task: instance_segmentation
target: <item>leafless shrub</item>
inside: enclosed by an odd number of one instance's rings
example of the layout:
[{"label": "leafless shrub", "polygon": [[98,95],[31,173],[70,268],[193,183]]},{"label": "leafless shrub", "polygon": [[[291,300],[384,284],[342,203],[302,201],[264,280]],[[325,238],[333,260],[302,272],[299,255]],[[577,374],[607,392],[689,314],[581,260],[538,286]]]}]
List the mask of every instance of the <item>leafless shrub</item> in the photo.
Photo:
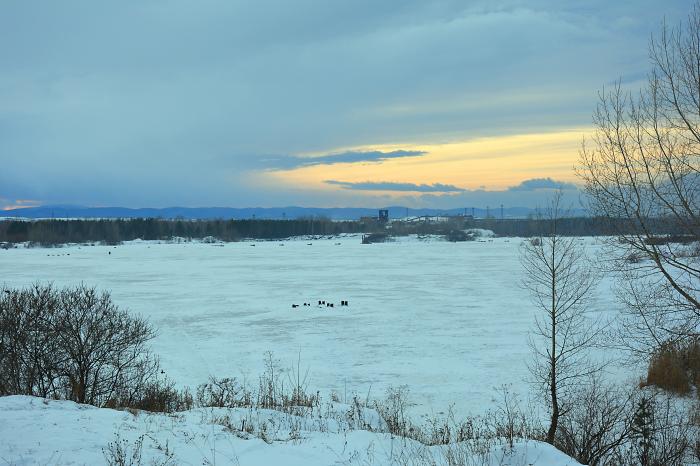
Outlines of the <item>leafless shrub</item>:
[{"label": "leafless shrub", "polygon": [[418,429],[411,421],[408,417],[406,412],[409,405],[408,395],[409,391],[407,386],[403,385],[398,387],[389,387],[386,392],[385,400],[375,401],[374,406],[377,411],[386,423],[391,434],[409,438],[416,438]]},{"label": "leafless shrub", "polygon": [[143,435],[139,437],[132,443],[125,439],[123,439],[117,434],[115,439],[111,442],[103,449],[103,453],[106,463],[111,466],[140,466],[142,463],[142,453],[144,437]]},{"label": "leafless shrub", "polygon": [[116,407],[128,407],[153,412],[172,413],[191,409],[194,405],[194,401],[189,389],[179,390],[175,388],[175,383],[166,378],[162,379],[155,379],[149,382],[140,390],[134,393],[132,391],[130,399],[117,399],[113,402]]},{"label": "leafless shrub", "polygon": [[298,355],[296,367],[292,367],[288,374],[288,380],[289,384],[292,388],[291,396],[288,403],[295,406],[313,407],[318,397],[318,395],[314,400],[314,396],[307,393],[308,387],[308,383],[309,369],[307,368],[302,377],[301,360],[301,351]]},{"label": "leafless shrub", "polygon": [[571,397],[572,409],[562,420],[558,428],[554,445],[567,454],[582,463],[591,466],[604,465],[607,458],[617,451],[629,441],[632,435],[632,427],[630,421],[630,414],[633,404],[633,395],[618,388],[605,385],[597,379],[593,378],[574,392]]},{"label": "leafless shrub", "polygon": [[283,389],[280,380],[280,365],[279,360],[275,359],[272,352],[267,351],[264,358],[265,368],[263,373],[259,378],[259,388],[257,405],[264,408],[272,408],[281,405],[281,400]]},{"label": "leafless shrub", "polygon": [[691,439],[694,432],[690,416],[674,398],[665,394],[648,390],[630,390],[604,384],[595,379],[578,390],[574,399],[574,408],[562,421],[557,432],[555,446],[581,463],[591,466],[680,466],[687,463],[693,447]]},{"label": "leafless shrub", "polygon": [[[347,421],[349,427],[355,429],[361,429],[372,430],[371,426],[365,419],[364,412],[365,414],[364,405],[360,401],[358,397],[354,395],[352,402],[348,411],[346,412],[345,417]],[[331,401],[337,402],[335,399]]]},{"label": "leafless shrub", "polygon": [[645,391],[636,395],[629,417],[631,428],[630,440],[625,447],[620,448],[614,452],[608,462],[625,466],[681,466],[688,464],[693,451],[693,444],[691,437],[694,431],[688,415],[673,398],[661,393]]},{"label": "leafless shrub", "polygon": [[[502,386],[497,391],[497,398],[494,400],[496,408],[487,414],[486,421],[494,437],[505,440],[507,447],[512,450],[516,441],[523,439],[533,439],[542,440],[546,437],[544,429],[537,419],[533,412],[523,409],[521,402],[517,396],[511,392],[508,386]],[[481,437],[485,436],[482,431]]]},{"label": "leafless shrub", "polygon": [[58,292],[58,309],[56,320],[58,342],[65,358],[59,370],[70,385],[68,398],[78,402],[102,406],[117,390],[138,392],[158,371],[158,362],[150,353],[146,343],[155,336],[155,332],[149,323],[140,318],[131,316],[113,304],[108,292],[99,293],[94,289],[82,285],[73,289],[67,288]]},{"label": "leafless shrub", "polygon": [[82,285],[74,288],[55,289],[50,285],[37,285],[24,289],[3,289],[0,293],[0,394],[22,394],[69,399],[77,402],[103,406],[116,398],[131,399],[146,388],[158,371],[158,361],[148,350],[147,342],[155,336],[155,332],[148,322],[138,317],[131,316],[112,302],[110,295]]},{"label": "leafless shrub", "polygon": [[35,285],[26,289],[17,289],[3,288],[0,292],[0,395],[23,394],[51,397],[57,397],[61,394],[62,386],[59,368],[62,358],[59,349],[57,334],[56,315],[58,306],[56,292],[51,286]]},{"label": "leafless shrub", "polygon": [[219,379],[210,375],[209,382],[202,384],[197,387],[196,398],[198,406],[205,407],[227,407],[231,408],[235,407],[250,406],[250,395],[238,381],[236,378],[225,378]]},{"label": "leafless shrub", "polygon": [[[117,433],[114,440],[102,449],[106,464],[110,466],[141,466],[143,464],[143,444],[146,437],[153,439],[146,434],[140,436],[132,442],[124,439]],[[175,466],[177,463],[174,453],[167,445],[163,446],[156,442],[156,448],[160,453],[160,459],[152,458],[147,464],[150,466]]]},{"label": "leafless shrub", "polygon": [[288,375],[286,379],[288,383],[285,389],[285,382],[284,371],[279,360],[274,357],[273,353],[268,351],[264,357],[265,370],[259,378],[258,389],[256,396],[256,406],[264,408],[282,410],[286,412],[299,413],[320,405],[320,393],[311,394],[307,392],[307,376],[300,376],[300,359],[298,360],[296,369],[293,368],[287,371]]}]

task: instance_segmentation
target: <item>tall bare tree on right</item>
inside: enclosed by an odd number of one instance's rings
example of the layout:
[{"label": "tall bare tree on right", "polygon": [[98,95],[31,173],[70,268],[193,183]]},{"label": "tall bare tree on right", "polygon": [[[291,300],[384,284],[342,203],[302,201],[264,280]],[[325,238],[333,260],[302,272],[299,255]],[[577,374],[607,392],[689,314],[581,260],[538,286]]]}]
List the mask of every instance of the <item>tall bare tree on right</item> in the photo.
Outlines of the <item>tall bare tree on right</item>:
[{"label": "tall bare tree on right", "polygon": [[646,86],[637,93],[624,90],[621,84],[602,92],[594,116],[595,134],[583,143],[578,174],[584,183],[590,210],[596,215],[610,219],[614,240],[608,242],[612,268],[622,274],[620,295],[627,306],[621,340],[627,347],[642,356],[647,355],[663,345],[697,337],[700,326],[700,157],[700,9],[696,3],[685,22],[675,27],[663,26],[659,35],[651,39],[649,49],[651,68]]}]

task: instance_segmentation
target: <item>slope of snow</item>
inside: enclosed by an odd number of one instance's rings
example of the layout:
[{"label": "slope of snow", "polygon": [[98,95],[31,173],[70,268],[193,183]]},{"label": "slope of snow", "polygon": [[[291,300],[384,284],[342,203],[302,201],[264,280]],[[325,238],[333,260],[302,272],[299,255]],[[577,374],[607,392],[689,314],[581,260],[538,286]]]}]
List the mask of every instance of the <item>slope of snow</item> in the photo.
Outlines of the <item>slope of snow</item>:
[{"label": "slope of snow", "polygon": [[[180,465],[236,465],[253,466],[284,465],[295,466],[423,464],[424,460],[431,459],[443,465],[448,449],[468,453],[468,446],[426,447],[413,441],[394,437],[386,433],[349,429],[340,416],[296,416],[269,410],[225,409],[220,408],[198,409],[170,415],[100,409],[67,401],[56,401],[24,396],[0,397],[0,462],[16,466],[40,464],[63,465],[105,465],[107,456],[119,445],[128,458],[140,458],[141,464]],[[515,444],[512,450],[501,445],[493,445],[485,455],[469,457],[467,464],[510,466],[573,466],[579,464],[547,444],[528,441]],[[369,417],[374,430],[382,430],[381,419]],[[253,432],[240,431],[244,418]],[[344,406],[336,405],[337,414],[342,414]]]}]

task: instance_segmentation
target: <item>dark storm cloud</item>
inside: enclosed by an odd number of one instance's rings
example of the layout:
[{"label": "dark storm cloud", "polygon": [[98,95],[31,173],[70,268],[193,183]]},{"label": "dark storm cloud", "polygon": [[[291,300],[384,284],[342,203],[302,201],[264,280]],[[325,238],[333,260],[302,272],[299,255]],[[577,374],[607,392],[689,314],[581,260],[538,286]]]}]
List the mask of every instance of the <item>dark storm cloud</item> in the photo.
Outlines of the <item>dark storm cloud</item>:
[{"label": "dark storm cloud", "polygon": [[[520,195],[525,192],[533,192],[547,190],[577,191],[578,187],[575,184],[562,181],[557,181],[550,178],[532,178],[534,179],[525,180],[515,186],[511,186],[505,190],[467,189],[462,188],[449,184],[436,183],[430,184],[402,183],[383,181],[373,181],[355,182],[332,180],[326,180],[325,183],[339,186],[344,189],[353,189],[363,191],[394,191],[399,192],[403,191],[412,192],[435,193],[449,193],[453,194],[460,193],[466,197],[475,195],[486,196],[510,195],[513,193]],[[456,199],[452,197],[448,199]]]},{"label": "dark storm cloud", "polygon": [[520,184],[508,188],[509,191],[532,191],[544,189],[554,190],[558,189],[565,190],[575,190],[578,188],[572,183],[556,181],[551,178],[533,178],[535,179],[524,180]]},{"label": "dark storm cloud", "polygon": [[552,191],[561,189],[563,196],[563,208],[575,210],[583,207],[581,202],[583,194],[575,184],[557,181],[550,178],[539,178],[535,179],[525,180],[517,185],[503,190],[488,190],[484,189],[468,190],[444,196],[438,196],[434,194],[425,194],[414,200],[415,204],[422,204],[434,206],[440,208],[452,208],[456,206],[469,207],[473,206],[482,208],[488,206],[495,208],[501,205],[512,207],[528,207],[532,208],[545,207],[551,199]]},{"label": "dark storm cloud", "polygon": [[349,190],[386,191],[395,193],[398,204],[414,207],[452,208],[461,207],[496,208],[501,205],[512,207],[528,207],[533,208],[546,206],[550,199],[552,190],[557,189],[562,190],[564,204],[566,208],[577,209],[582,208],[581,201],[582,194],[574,183],[560,182],[549,178],[527,179],[517,185],[501,190],[477,189],[464,189],[454,186],[437,183],[432,185],[405,183],[381,182],[367,182],[355,183],[330,180],[325,181]]},{"label": "dark storm cloud", "polygon": [[399,158],[424,156],[427,152],[419,151],[397,150],[388,152],[376,151],[351,151],[311,157],[279,156],[261,158],[260,163],[263,168],[267,168],[275,170],[285,170],[320,165],[330,165],[342,163],[379,162]]},{"label": "dark storm cloud", "polygon": [[399,183],[393,182],[349,182],[333,180],[326,180],[325,183],[338,186],[344,189],[374,191],[390,191],[399,192],[403,191],[414,192],[423,192],[444,193],[461,192],[466,190],[453,185],[436,183],[432,184]]},{"label": "dark storm cloud", "polygon": [[[34,199],[49,203],[143,206],[198,205],[365,204],[358,191],[340,189],[320,200],[311,193],[282,186],[261,188],[250,180],[266,154],[297,154],[330,151],[343,147],[432,142],[590,125],[597,89],[617,76],[642,77],[648,68],[647,41],[664,16],[671,25],[688,12],[687,0],[645,0],[569,2],[554,0],[387,0],[330,1],[132,0],[99,3],[92,0],[10,0],[3,2],[0,26],[0,198]],[[293,157],[284,161],[290,168],[299,161]]]}]

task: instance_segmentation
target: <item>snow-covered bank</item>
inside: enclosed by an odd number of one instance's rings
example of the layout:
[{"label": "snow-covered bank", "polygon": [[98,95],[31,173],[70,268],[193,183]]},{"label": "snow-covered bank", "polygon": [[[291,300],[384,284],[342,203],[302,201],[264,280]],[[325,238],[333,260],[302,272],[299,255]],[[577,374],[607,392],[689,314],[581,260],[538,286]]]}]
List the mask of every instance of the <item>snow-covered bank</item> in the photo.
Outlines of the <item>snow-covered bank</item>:
[{"label": "snow-covered bank", "polygon": [[142,464],[175,465],[218,465],[264,466],[285,465],[294,466],[335,465],[418,465],[434,459],[436,465],[447,464],[446,455],[462,455],[465,465],[502,466],[572,466],[580,464],[547,444],[533,441],[517,442],[512,449],[504,445],[491,445],[483,455],[476,455],[467,444],[427,447],[411,440],[390,436],[376,412],[367,409],[363,414],[367,430],[356,429],[345,414],[352,408],[341,404],[328,405],[326,412],[300,416],[270,410],[237,408],[202,408],[169,415],[121,411],[25,396],[0,397],[0,462],[15,466],[39,464],[62,465],[66,464],[89,465],[107,464],[107,458],[123,452],[127,459],[138,457]]}]

